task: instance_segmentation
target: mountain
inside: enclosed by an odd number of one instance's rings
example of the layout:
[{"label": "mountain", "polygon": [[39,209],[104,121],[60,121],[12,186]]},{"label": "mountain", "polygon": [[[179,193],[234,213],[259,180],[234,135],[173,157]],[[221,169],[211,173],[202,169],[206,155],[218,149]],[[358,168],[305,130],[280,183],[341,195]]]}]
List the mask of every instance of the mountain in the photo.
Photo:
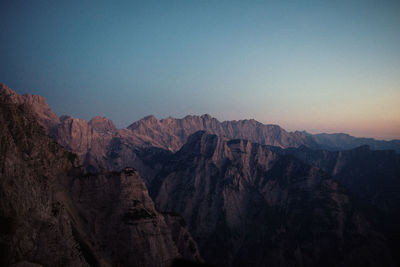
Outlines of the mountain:
[{"label": "mountain", "polygon": [[287,132],[276,125],[265,125],[253,120],[231,121],[220,122],[208,115],[158,120],[152,115],[134,123],[126,129],[117,129],[111,120],[98,116],[89,121],[65,115],[57,118],[42,97],[18,94],[2,84],[0,90],[0,265],[40,264],[47,266],[185,266],[202,262],[201,254],[208,263],[224,266],[394,266],[400,262],[398,246],[400,242],[399,189],[400,166],[399,155],[392,151],[375,151],[365,146],[347,151],[322,150],[318,140],[306,132]]},{"label": "mountain", "polygon": [[394,140],[390,141],[378,140],[371,138],[359,138],[351,136],[347,134],[341,133],[330,134],[324,133],[316,134],[312,135],[313,139],[324,149],[331,150],[346,150],[355,148],[364,145],[368,145],[371,149],[376,150],[394,150],[400,153],[400,140]]},{"label": "mountain", "polygon": [[0,99],[0,248],[0,266],[169,266],[177,257],[193,261],[202,261],[196,245],[180,216],[172,214],[162,214],[156,210],[143,181],[136,170],[127,167],[121,172],[107,172],[96,174],[87,173],[78,166],[77,156],[56,143],[48,135],[45,128],[37,121],[36,114],[29,103],[16,103],[12,95],[1,94]]},{"label": "mountain", "polygon": [[221,122],[207,114],[200,116],[194,116],[190,115],[181,119],[177,119],[170,117],[166,119],[158,120],[152,115],[146,117],[132,124],[128,127],[133,133],[145,142],[148,142],[155,146],[175,151],[179,150],[186,141],[189,136],[195,132],[203,130],[216,135],[226,137],[230,139],[245,139],[262,144],[272,145],[284,148],[291,147],[296,147],[303,145],[314,147],[317,145],[312,138],[300,132],[288,132],[277,125],[266,125],[252,119],[250,120],[228,121]]},{"label": "mountain", "polygon": [[207,262],[223,266],[357,266],[365,265],[376,266],[380,265],[393,266],[393,262],[383,236],[375,228],[353,201],[347,190],[320,169],[304,163],[291,155],[283,155],[275,152],[269,147],[243,140],[230,140],[200,131],[190,136],[186,144],[176,153],[170,157],[169,161],[152,182],[150,192],[158,208],[163,211],[171,211],[182,215],[188,223],[190,231],[199,245],[200,251]]},{"label": "mountain", "polygon": [[98,116],[89,121],[65,115],[58,118],[47,104],[42,96],[19,95],[2,83],[0,90],[0,94],[10,96],[11,101],[17,104],[23,103],[28,104],[40,123],[46,128],[48,133],[54,138],[56,142],[62,145],[68,150],[77,154],[80,162],[87,170],[94,172],[101,170],[119,171],[128,166],[137,168],[147,182],[147,173],[154,172],[141,160],[142,150],[156,147],[174,152],[181,148],[191,134],[199,130],[206,130],[211,133],[230,138],[239,138],[248,139],[255,142],[283,147],[297,147],[301,145],[306,145],[312,147],[316,146],[315,142],[308,136],[300,132],[289,133],[277,125],[265,125],[254,120],[230,121],[220,122],[209,115],[197,116],[187,116],[182,119],[169,118],[158,121],[154,116],[149,116],[132,124],[126,129],[117,129],[112,121],[104,117]]}]

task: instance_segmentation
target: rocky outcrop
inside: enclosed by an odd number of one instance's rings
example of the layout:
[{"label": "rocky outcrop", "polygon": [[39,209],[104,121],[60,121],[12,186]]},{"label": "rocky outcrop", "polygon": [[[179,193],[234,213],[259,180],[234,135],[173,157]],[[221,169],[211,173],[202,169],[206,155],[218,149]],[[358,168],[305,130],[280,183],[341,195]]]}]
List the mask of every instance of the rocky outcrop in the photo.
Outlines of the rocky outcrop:
[{"label": "rocky outcrop", "polygon": [[[175,258],[182,258],[193,261],[201,261],[196,245],[183,224],[176,224],[181,219],[172,219],[163,215],[156,210],[144,184],[135,169],[126,169],[121,173],[88,174],[78,167],[77,155],[68,152],[47,135],[45,130],[36,120],[36,115],[27,104],[18,105],[9,96],[1,95],[0,100],[0,257],[0,266],[165,266],[169,266]],[[74,129],[85,132],[84,123],[76,125],[67,118],[62,118]]]},{"label": "rocky outcrop", "polygon": [[152,182],[151,193],[159,210],[176,212],[182,215],[188,223],[189,229],[199,245],[200,251],[207,262],[219,265],[238,266],[328,266],[394,265],[383,238],[354,204],[344,188],[318,168],[303,163],[291,155],[281,155],[265,146],[241,140],[228,140],[202,132],[197,132],[188,138],[188,142],[172,157],[167,165]]},{"label": "rocky outcrop", "polygon": [[36,95],[27,94],[23,95],[18,94],[9,88],[4,84],[0,84],[0,95],[7,96],[9,97],[10,101],[16,104],[24,104],[28,105],[35,115],[41,125],[45,127],[49,133],[60,121],[58,117],[51,109],[48,105],[46,101],[42,96]]}]

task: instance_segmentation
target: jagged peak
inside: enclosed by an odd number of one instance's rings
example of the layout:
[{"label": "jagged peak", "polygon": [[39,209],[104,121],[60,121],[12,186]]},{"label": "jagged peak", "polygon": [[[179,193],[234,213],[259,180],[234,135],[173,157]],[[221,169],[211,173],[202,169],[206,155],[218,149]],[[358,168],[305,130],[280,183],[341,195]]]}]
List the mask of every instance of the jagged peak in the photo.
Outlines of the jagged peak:
[{"label": "jagged peak", "polygon": [[0,94],[3,95],[16,95],[17,93],[11,89],[4,83],[0,83]]},{"label": "jagged peak", "polygon": [[209,114],[206,113],[206,114],[201,115],[200,118],[204,119],[208,119],[209,120],[214,118]]},{"label": "jagged peak", "polygon": [[88,124],[93,127],[96,131],[101,132],[106,132],[113,131],[117,129],[113,122],[109,119],[105,117],[100,116],[96,116],[90,120]]},{"label": "jagged peak", "polygon": [[111,120],[106,117],[100,116],[96,116],[92,118],[89,122],[89,124],[102,123],[107,123],[111,122],[112,124],[112,120]]},{"label": "jagged peak", "polygon": [[140,120],[142,121],[152,121],[150,122],[158,121],[158,120],[155,116],[151,114],[152,115],[145,116],[145,117]]}]

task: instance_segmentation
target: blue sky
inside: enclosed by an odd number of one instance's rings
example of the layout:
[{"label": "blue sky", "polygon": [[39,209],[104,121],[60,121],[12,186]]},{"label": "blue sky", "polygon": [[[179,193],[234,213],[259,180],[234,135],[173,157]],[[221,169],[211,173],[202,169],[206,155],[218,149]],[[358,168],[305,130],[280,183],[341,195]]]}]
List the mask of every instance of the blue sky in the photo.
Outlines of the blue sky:
[{"label": "blue sky", "polygon": [[313,132],[346,132],[354,135],[390,139],[400,137],[400,1],[121,1],[2,1],[0,5],[0,80],[19,93],[42,94],[58,115],[67,114],[87,119],[97,115],[108,116],[121,128],[151,113],[160,118],[208,113],[221,120],[253,118],[265,123],[278,124],[289,130],[307,130]]}]

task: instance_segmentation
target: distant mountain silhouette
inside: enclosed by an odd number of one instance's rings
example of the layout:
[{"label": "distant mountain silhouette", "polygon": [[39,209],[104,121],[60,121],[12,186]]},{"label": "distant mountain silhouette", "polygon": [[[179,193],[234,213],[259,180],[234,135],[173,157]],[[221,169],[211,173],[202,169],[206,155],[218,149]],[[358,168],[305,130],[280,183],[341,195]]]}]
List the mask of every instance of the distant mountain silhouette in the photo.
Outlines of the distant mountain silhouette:
[{"label": "distant mountain silhouette", "polygon": [[371,138],[362,138],[354,137],[350,135],[342,133],[329,134],[325,133],[317,134],[312,135],[313,139],[324,149],[331,150],[345,150],[355,148],[364,145],[368,145],[371,149],[376,150],[394,150],[400,153],[400,140],[394,140],[390,141],[378,140]]}]

